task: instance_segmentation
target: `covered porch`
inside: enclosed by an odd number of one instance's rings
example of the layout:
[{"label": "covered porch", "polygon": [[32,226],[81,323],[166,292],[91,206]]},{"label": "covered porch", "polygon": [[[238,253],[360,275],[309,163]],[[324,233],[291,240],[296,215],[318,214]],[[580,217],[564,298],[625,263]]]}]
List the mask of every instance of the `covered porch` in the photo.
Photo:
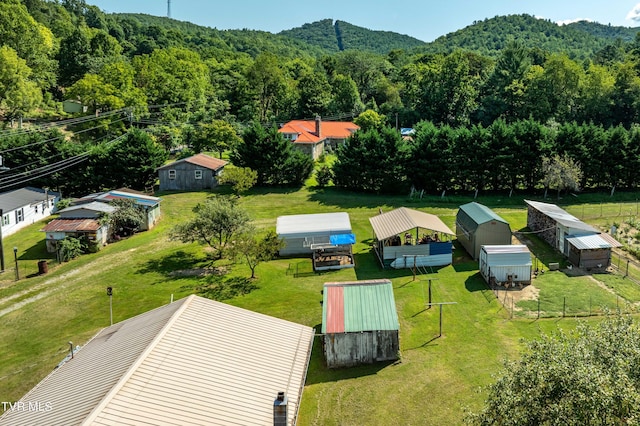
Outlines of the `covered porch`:
[{"label": "covered porch", "polygon": [[394,268],[411,268],[415,266],[442,266],[452,263],[452,240],[455,233],[435,215],[403,207],[386,213],[382,213],[369,219],[374,231],[374,250],[383,268],[390,266]]}]

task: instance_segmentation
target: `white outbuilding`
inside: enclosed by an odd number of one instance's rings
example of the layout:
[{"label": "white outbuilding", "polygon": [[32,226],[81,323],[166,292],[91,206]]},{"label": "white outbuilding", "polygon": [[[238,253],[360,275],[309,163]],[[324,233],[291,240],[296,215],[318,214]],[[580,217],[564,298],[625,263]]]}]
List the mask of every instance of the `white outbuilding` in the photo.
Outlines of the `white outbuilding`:
[{"label": "white outbuilding", "polygon": [[531,283],[531,275],[532,263],[531,254],[526,245],[483,245],[480,252],[479,261],[480,272],[484,279],[491,285],[509,284],[514,285],[527,285]]},{"label": "white outbuilding", "polygon": [[284,240],[285,245],[280,251],[280,255],[286,256],[306,254],[311,254],[313,250],[312,245],[316,246],[323,245],[331,245],[331,236],[345,235],[352,234],[352,230],[349,215],[345,212],[338,213],[328,213],[293,215],[281,216],[277,218],[276,231],[277,235]]}]

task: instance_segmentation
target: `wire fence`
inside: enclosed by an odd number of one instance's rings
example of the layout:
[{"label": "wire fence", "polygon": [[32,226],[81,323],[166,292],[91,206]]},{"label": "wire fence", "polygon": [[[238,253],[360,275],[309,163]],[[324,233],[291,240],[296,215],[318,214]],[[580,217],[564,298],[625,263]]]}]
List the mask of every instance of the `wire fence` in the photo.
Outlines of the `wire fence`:
[{"label": "wire fence", "polygon": [[614,203],[608,203],[602,202],[598,203],[561,206],[565,210],[575,216],[583,220],[595,219],[607,217],[637,217],[640,211],[640,199],[632,202]]},{"label": "wire fence", "polygon": [[601,316],[611,312],[631,313],[636,312],[633,305],[617,294],[615,300],[603,303],[601,299],[593,297],[586,298],[580,295],[566,296],[559,298],[536,297],[525,301],[520,295],[516,295],[514,290],[519,290],[517,286],[515,288],[507,289],[496,287],[491,288],[494,295],[508,314],[509,318],[532,319],[550,318],[581,317]]},{"label": "wire fence", "polygon": [[640,262],[634,257],[626,253],[617,250],[613,250],[611,264],[613,272],[626,278],[632,281],[636,284],[640,286]]}]

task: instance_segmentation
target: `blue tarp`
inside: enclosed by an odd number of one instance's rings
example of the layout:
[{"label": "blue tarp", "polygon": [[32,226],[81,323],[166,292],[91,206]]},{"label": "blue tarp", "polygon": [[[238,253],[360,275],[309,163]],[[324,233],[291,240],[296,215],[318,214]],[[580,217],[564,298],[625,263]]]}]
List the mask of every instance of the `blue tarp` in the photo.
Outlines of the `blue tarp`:
[{"label": "blue tarp", "polygon": [[430,243],[429,246],[429,254],[431,255],[450,254],[452,253],[452,243],[450,242],[441,242],[439,243]]},{"label": "blue tarp", "polygon": [[340,245],[355,244],[356,240],[354,234],[338,234],[336,235],[331,235],[330,238],[330,243],[336,245]]}]

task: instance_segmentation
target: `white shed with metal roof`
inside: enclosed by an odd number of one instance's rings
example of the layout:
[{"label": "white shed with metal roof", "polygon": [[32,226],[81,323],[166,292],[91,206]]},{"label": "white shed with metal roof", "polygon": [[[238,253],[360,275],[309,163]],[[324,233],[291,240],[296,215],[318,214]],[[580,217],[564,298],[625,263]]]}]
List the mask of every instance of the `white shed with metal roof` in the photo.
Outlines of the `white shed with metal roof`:
[{"label": "white shed with metal roof", "polygon": [[492,285],[507,283],[512,284],[531,284],[531,278],[532,261],[531,254],[526,245],[482,245],[479,257],[479,263],[480,273],[487,282]]},{"label": "white shed with metal roof", "polygon": [[[312,328],[193,295],[105,328],[22,398],[21,404],[37,401],[42,404],[43,410],[7,410],[0,419],[1,425],[108,425],[135,426],[143,424],[166,425],[274,425],[274,416],[283,416],[285,425],[295,425],[315,331]],[[277,399],[279,392],[284,392],[283,402]]]},{"label": "white shed with metal roof", "polygon": [[[313,214],[291,215],[277,217],[276,230],[277,235],[284,240],[284,246],[280,251],[280,255],[285,256],[305,254],[311,254],[313,251],[312,245],[321,246],[339,245],[332,243],[331,237],[335,236],[352,234],[352,230],[349,215],[345,212],[337,213],[325,213]],[[350,248],[352,244],[348,244]]]}]

